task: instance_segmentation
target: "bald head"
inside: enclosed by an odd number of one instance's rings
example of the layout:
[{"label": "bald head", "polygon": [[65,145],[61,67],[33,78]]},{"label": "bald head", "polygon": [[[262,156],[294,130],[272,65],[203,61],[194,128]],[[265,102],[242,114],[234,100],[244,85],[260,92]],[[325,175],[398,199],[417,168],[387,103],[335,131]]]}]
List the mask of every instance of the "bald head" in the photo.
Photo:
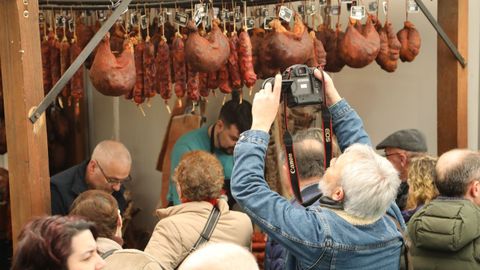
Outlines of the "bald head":
[{"label": "bald head", "polygon": [[109,140],[104,140],[97,144],[92,154],[92,159],[98,161],[103,164],[112,162],[117,164],[118,166],[127,167],[131,167],[131,157],[129,152],[127,148],[121,143],[117,141]]},{"label": "bald head", "polygon": [[[295,156],[298,172],[301,180],[308,179],[314,177],[318,178],[322,177],[325,171],[324,166],[324,155],[323,132],[321,128],[310,128],[305,130],[301,130],[295,133],[293,137]],[[333,146],[334,156],[338,156],[339,149],[337,152],[338,147],[334,139],[332,145]]]},{"label": "bald head", "polygon": [[440,195],[450,197],[464,197],[466,194],[470,183],[474,180],[478,180],[480,177],[480,154],[476,152],[466,149],[456,149],[447,152],[440,156],[437,162],[435,173],[436,171],[435,183],[439,191]]},{"label": "bald head", "polygon": [[244,270],[257,270],[259,269],[256,261],[253,255],[245,248],[232,243],[210,243],[196,251],[186,258],[179,268],[181,270],[200,270],[204,269],[215,270],[227,270],[231,269]]}]

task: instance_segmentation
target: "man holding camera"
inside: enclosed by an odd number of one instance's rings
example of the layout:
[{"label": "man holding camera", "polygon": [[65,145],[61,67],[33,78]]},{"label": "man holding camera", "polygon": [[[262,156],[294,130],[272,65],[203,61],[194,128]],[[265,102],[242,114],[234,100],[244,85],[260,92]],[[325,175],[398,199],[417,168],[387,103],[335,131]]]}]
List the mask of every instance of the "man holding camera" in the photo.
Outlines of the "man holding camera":
[{"label": "man holding camera", "polygon": [[[399,210],[394,201],[400,181],[394,167],[384,158],[375,153],[370,146],[370,140],[364,129],[361,119],[345,100],[341,99],[330,77],[324,73],[326,103],[332,115],[333,128],[337,136],[339,147],[344,153],[332,161],[319,183],[320,188],[324,195],[320,200],[319,206],[312,206],[305,209],[293,207],[289,201],[269,189],[264,178],[264,160],[269,138],[269,131],[278,111],[282,80],[280,75],[276,76],[273,88],[269,83],[256,94],[253,102],[252,113],[253,118],[251,130],[242,133],[234,151],[234,164],[231,187],[233,196],[244,210],[271,238],[280,243],[287,249],[286,269],[399,269],[402,237],[396,222],[405,227]],[[322,77],[322,72],[315,70],[314,75],[319,81]]]}]

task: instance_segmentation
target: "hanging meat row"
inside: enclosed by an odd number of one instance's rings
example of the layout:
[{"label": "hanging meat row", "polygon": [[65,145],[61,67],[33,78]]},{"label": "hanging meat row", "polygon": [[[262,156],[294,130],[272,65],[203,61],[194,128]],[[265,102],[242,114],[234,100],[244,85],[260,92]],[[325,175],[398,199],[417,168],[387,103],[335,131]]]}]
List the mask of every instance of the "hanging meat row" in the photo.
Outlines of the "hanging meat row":
[{"label": "hanging meat row", "polygon": [[[368,14],[365,24],[351,18],[344,33],[338,20],[333,30],[329,21],[325,21],[314,31],[305,24],[299,14],[294,14],[294,22],[292,27],[280,19],[273,19],[269,25],[271,29],[255,28],[247,31],[246,24],[238,33],[235,29],[237,25],[213,20],[208,33],[201,23],[199,27],[191,20],[186,27],[174,27],[168,20],[160,22],[160,17],[145,11],[145,15],[151,24],[143,29],[139,24],[130,24],[132,14],[127,13],[122,20],[117,21],[86,63],[92,83],[98,91],[105,95],[112,96],[122,95],[138,104],[142,103],[158,94],[165,100],[171,99],[173,93],[178,97],[186,96],[195,101],[208,96],[215,88],[226,94],[245,86],[252,89],[257,79],[257,73],[260,78],[270,77],[294,64],[304,64],[321,67],[328,71],[339,72],[345,65],[355,68],[362,68],[375,60],[385,71],[392,72],[396,69],[399,57],[402,61],[412,61],[419,52],[421,41],[419,33],[411,22],[405,21],[405,28],[396,33],[387,17],[383,25],[374,14]],[[73,33],[64,28],[50,27],[47,23],[43,24],[42,56],[44,88],[49,89],[53,86],[102,24],[97,20],[90,26],[85,24],[85,17],[77,16]],[[71,81],[66,85],[61,94],[62,100],[77,102],[83,94],[83,69],[79,69]]]}]

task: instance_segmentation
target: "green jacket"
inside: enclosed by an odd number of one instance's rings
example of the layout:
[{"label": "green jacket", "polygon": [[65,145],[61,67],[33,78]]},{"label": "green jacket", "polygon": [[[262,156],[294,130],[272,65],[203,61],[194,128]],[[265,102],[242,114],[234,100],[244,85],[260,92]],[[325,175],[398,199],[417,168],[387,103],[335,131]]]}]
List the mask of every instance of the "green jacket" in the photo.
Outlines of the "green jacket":
[{"label": "green jacket", "polygon": [[432,201],[417,212],[411,219],[408,225],[408,234],[412,241],[411,250],[415,270],[428,269],[480,269],[480,207],[469,201],[464,199],[448,198],[443,197]]}]

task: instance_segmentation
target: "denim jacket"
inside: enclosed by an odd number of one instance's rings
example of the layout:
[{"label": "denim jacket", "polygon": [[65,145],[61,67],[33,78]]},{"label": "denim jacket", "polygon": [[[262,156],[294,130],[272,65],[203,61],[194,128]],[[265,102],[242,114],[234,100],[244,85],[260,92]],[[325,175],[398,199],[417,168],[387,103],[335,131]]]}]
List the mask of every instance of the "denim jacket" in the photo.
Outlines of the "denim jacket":
[{"label": "denim jacket", "polygon": [[[393,220],[385,215],[375,222],[365,225],[353,225],[338,215],[335,210],[319,206],[308,207],[303,209],[295,207],[287,200],[278,194],[270,190],[264,178],[264,161],[269,140],[269,136],[266,132],[255,130],[250,130],[241,134],[234,151],[234,165],[231,182],[232,194],[247,214],[274,240],[285,246],[288,252],[286,264],[286,269],[399,269],[402,237]],[[370,140],[363,127],[363,123],[357,114],[344,99],[330,108],[332,116],[333,127],[342,151],[353,143],[361,143],[371,145]],[[400,211],[393,202],[388,212],[399,220],[401,225],[405,226]]]}]

